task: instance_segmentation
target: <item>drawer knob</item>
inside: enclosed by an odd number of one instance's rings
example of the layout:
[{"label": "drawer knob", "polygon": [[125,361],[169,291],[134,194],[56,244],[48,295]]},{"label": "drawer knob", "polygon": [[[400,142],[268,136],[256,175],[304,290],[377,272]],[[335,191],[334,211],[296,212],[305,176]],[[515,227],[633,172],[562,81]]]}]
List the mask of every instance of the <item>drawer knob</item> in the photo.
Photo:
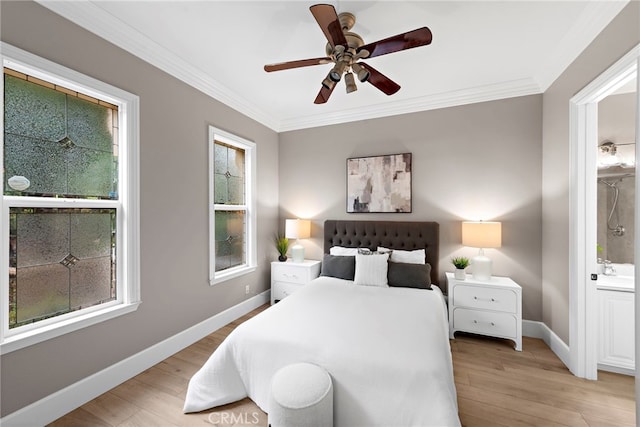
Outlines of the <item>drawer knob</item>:
[{"label": "drawer knob", "polygon": [[478,323],[477,320],[472,321],[476,324]]},{"label": "drawer knob", "polygon": [[491,322],[491,326],[495,326],[494,322]]},{"label": "drawer knob", "polygon": [[[478,300],[482,300],[476,296],[474,296],[473,299],[477,301]],[[495,298],[490,298],[491,303],[492,302],[496,302]],[[487,301],[487,299],[484,300]]]}]

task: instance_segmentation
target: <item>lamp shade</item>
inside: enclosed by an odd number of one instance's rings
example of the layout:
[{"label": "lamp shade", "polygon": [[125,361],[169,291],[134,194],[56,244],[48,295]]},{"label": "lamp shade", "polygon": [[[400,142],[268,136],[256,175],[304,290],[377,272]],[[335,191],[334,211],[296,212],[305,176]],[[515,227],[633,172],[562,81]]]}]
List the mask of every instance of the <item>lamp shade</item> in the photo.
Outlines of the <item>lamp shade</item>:
[{"label": "lamp shade", "polygon": [[310,237],[310,221],[301,219],[287,219],[285,223],[285,237],[293,239],[306,239]]},{"label": "lamp shade", "polygon": [[468,221],[462,222],[462,244],[465,246],[480,248],[497,248],[501,247],[501,222],[488,222],[480,221],[476,222]]}]

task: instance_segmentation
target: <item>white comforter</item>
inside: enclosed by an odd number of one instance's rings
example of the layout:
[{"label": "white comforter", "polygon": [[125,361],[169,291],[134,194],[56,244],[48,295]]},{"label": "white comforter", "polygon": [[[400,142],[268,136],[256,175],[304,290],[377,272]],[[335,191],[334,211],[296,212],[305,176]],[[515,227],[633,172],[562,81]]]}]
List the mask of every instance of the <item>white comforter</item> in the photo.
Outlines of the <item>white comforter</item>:
[{"label": "white comforter", "polygon": [[456,397],[445,309],[439,288],[433,291],[405,288],[388,288],[361,286],[339,279],[320,277],[299,291],[239,326],[228,336],[190,381],[184,407],[184,412],[196,412],[249,397],[263,410],[268,413],[270,381],[273,374],[287,364],[305,361],[324,367],[331,375],[334,387],[334,418],[336,427],[368,426],[459,426]]}]

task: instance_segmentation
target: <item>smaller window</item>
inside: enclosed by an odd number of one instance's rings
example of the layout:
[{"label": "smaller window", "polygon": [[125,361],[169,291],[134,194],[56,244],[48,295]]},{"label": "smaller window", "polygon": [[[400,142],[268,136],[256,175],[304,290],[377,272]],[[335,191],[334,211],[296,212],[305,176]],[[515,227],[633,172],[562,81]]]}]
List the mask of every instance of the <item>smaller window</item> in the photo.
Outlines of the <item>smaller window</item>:
[{"label": "smaller window", "polygon": [[209,137],[209,156],[210,196],[209,210],[210,222],[210,285],[256,270],[256,260],[255,175],[255,143],[210,126]]}]

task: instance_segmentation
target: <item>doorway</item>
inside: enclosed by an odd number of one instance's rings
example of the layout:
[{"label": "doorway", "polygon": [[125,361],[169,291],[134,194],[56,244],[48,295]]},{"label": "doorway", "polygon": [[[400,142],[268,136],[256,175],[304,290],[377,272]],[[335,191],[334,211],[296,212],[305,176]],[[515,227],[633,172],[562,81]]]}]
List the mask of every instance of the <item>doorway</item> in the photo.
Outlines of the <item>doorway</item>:
[{"label": "doorway", "polygon": [[[637,76],[640,46],[638,45],[571,99],[570,132],[571,181],[570,186],[571,199],[570,218],[570,303],[570,369],[575,376],[597,380],[598,358],[597,336],[598,328],[598,305],[595,282],[591,279],[596,279],[598,251],[597,240],[597,197],[598,185],[597,176],[598,136],[598,103],[634,80]],[[638,202],[636,197],[635,222],[638,223]],[[634,246],[638,247],[638,232],[634,237]],[[636,265],[639,257],[636,250]],[[636,163],[639,155],[636,151]],[[636,292],[636,306],[638,297]]]}]

